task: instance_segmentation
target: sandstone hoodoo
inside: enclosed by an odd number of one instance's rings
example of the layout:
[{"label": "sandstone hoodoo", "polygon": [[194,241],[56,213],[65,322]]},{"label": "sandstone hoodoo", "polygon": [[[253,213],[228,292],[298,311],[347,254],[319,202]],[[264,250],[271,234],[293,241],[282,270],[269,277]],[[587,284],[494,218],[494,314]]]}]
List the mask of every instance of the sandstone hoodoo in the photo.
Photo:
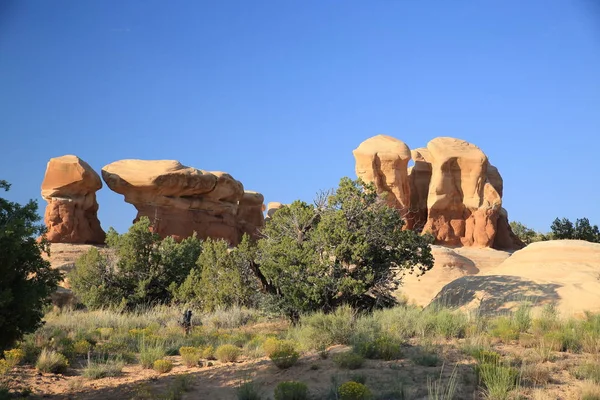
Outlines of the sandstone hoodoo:
[{"label": "sandstone hoodoo", "polygon": [[102,188],[102,182],[98,174],[84,161],[73,155],[66,155],[61,157],[53,158],[48,162],[46,172],[41,187],[41,194],[44,200],[48,202],[45,212],[44,221],[48,229],[47,238],[52,243],[94,244],[103,244],[105,239],[105,234],[97,217],[98,205],[96,198],[96,191]]},{"label": "sandstone hoodoo", "polygon": [[[389,136],[379,135],[366,140],[354,151],[357,175],[365,181],[374,183],[379,191],[388,193],[388,203],[399,210],[405,217],[408,228],[433,234],[438,244],[449,246],[491,247],[501,249],[519,249],[525,245],[510,231],[507,212],[502,207],[503,182],[498,170],[490,164],[487,157],[480,148],[463,140],[447,137],[435,138],[428,143],[426,148],[418,148],[411,152],[406,144]],[[414,161],[414,166],[406,168],[411,157]]]},{"label": "sandstone hoodoo", "polygon": [[124,196],[126,202],[133,204],[138,211],[135,221],[145,215],[152,221],[154,231],[163,237],[172,236],[179,240],[191,236],[195,231],[200,238],[222,238],[234,245],[238,243],[244,233],[254,235],[263,222],[262,213],[262,195],[254,192],[245,192],[242,183],[236,180],[229,174],[222,172],[210,172],[185,166],[175,160],[120,160],[105,166],[102,170],[102,177],[110,189]]},{"label": "sandstone hoodoo", "polygon": [[378,135],[363,142],[353,152],[356,162],[356,173],[363,181],[374,183],[379,193],[388,193],[386,200],[390,206],[396,208],[404,213],[408,212],[410,204],[410,192],[407,165],[412,156],[409,147],[402,141],[386,135]]}]

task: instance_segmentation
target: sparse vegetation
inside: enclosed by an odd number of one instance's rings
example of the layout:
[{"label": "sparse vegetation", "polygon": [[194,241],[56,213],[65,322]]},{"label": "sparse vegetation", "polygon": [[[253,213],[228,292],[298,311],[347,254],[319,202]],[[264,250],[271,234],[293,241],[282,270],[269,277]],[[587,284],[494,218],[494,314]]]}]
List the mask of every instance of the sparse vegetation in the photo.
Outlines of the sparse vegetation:
[{"label": "sparse vegetation", "polygon": [[35,366],[41,372],[49,373],[53,373],[57,374],[66,372],[69,365],[67,358],[63,355],[53,350],[43,349],[40,354]]},{"label": "sparse vegetation", "polygon": [[274,392],[274,396],[275,400],[304,400],[308,399],[308,388],[306,384],[302,382],[292,381],[286,381],[278,384]]},{"label": "sparse vegetation", "polygon": [[241,353],[240,348],[231,344],[225,344],[218,347],[215,352],[215,355],[218,360],[222,362],[236,362]]}]

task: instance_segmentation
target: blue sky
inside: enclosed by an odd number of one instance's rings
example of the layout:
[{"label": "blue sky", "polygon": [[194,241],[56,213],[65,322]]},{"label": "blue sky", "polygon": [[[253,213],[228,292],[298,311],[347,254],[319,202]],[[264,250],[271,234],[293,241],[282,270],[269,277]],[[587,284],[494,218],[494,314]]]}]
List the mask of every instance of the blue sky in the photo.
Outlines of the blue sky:
[{"label": "blue sky", "polygon": [[[43,214],[40,186],[49,158],[75,153],[99,171],[104,165],[123,158],[174,159],[201,169],[227,171],[244,183],[245,188],[262,192],[268,201],[311,200],[317,191],[336,186],[342,176],[355,177],[352,150],[369,137],[383,132],[403,140],[412,148],[420,147],[436,136],[453,136],[479,145],[505,178],[504,203],[510,218],[546,232],[555,216],[586,217],[600,225],[600,155],[600,8],[594,0],[334,1],[329,0],[283,1],[58,1],[8,0],[0,4],[0,177],[13,185],[7,197],[22,202],[37,198]],[[103,227],[125,231],[135,216],[135,208],[105,186],[98,192],[99,216]]]}]

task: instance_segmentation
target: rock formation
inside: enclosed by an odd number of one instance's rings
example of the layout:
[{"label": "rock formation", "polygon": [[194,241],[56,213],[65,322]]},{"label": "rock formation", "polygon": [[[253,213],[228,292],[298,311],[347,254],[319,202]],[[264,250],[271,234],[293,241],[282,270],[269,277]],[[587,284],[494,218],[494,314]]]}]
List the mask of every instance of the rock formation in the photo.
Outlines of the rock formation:
[{"label": "rock formation", "polygon": [[522,249],[515,252],[496,267],[485,270],[476,275],[461,277],[449,283],[442,288],[433,301],[439,301],[448,306],[466,309],[475,309],[486,314],[492,314],[513,311],[525,301],[531,301],[537,310],[547,304],[554,304],[563,316],[567,316],[600,311],[600,281],[597,274],[600,269],[600,244],[576,240],[552,240],[533,243]]},{"label": "rock formation", "polygon": [[404,215],[408,213],[410,205],[410,192],[407,166],[411,156],[410,150],[404,142],[386,135],[378,135],[364,141],[353,152],[356,162],[356,175],[364,181],[374,183],[378,193],[387,193],[386,200],[389,205],[401,211]]},{"label": "rock formation", "polygon": [[[429,232],[435,236],[437,244],[452,246],[492,247],[500,249],[518,249],[525,245],[511,232],[506,212],[502,207],[503,181],[497,169],[491,165],[483,151],[473,144],[455,138],[441,137],[431,140],[425,148],[418,148],[411,152],[403,142],[385,135],[378,135],[365,141],[353,152],[356,162],[356,174],[364,180],[375,184],[379,192],[388,193],[388,203],[399,210],[405,218],[408,228],[421,232]],[[412,157],[415,166],[407,168],[407,163]]]},{"label": "rock formation", "polygon": [[102,182],[98,174],[84,161],[74,155],[66,155],[61,157],[53,158],[48,162],[44,179],[41,186],[42,197],[48,202],[45,212],[44,221],[48,229],[47,238],[52,243],[104,244],[105,234],[97,217],[98,205],[95,192],[102,187]]},{"label": "rock formation", "polygon": [[252,192],[245,192],[242,183],[236,180],[229,174],[222,172],[209,172],[185,166],[175,160],[121,160],[105,166],[102,170],[102,177],[110,189],[124,196],[126,202],[133,204],[138,211],[135,221],[144,215],[152,221],[154,231],[163,237],[172,236],[178,240],[191,236],[195,231],[202,240],[208,237],[225,239],[233,245],[238,243],[244,233],[255,234],[258,227],[262,226],[262,195]]},{"label": "rock formation", "polygon": [[269,202],[267,206],[267,214],[265,218],[267,220],[271,218],[276,211],[284,206],[282,203],[278,202]]}]

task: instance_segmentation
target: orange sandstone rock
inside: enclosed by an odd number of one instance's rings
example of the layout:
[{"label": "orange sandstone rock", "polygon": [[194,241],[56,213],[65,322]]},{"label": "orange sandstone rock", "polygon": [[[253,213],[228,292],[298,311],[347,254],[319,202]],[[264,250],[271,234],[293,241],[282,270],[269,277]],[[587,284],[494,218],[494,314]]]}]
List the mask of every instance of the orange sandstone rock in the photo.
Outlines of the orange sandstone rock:
[{"label": "orange sandstone rock", "polygon": [[73,155],[66,155],[61,157],[53,158],[48,162],[46,172],[41,187],[41,195],[48,203],[45,212],[44,221],[48,229],[47,238],[50,242],[59,243],[104,244],[105,234],[97,217],[98,206],[95,193],[103,186],[98,174],[84,161]]}]

